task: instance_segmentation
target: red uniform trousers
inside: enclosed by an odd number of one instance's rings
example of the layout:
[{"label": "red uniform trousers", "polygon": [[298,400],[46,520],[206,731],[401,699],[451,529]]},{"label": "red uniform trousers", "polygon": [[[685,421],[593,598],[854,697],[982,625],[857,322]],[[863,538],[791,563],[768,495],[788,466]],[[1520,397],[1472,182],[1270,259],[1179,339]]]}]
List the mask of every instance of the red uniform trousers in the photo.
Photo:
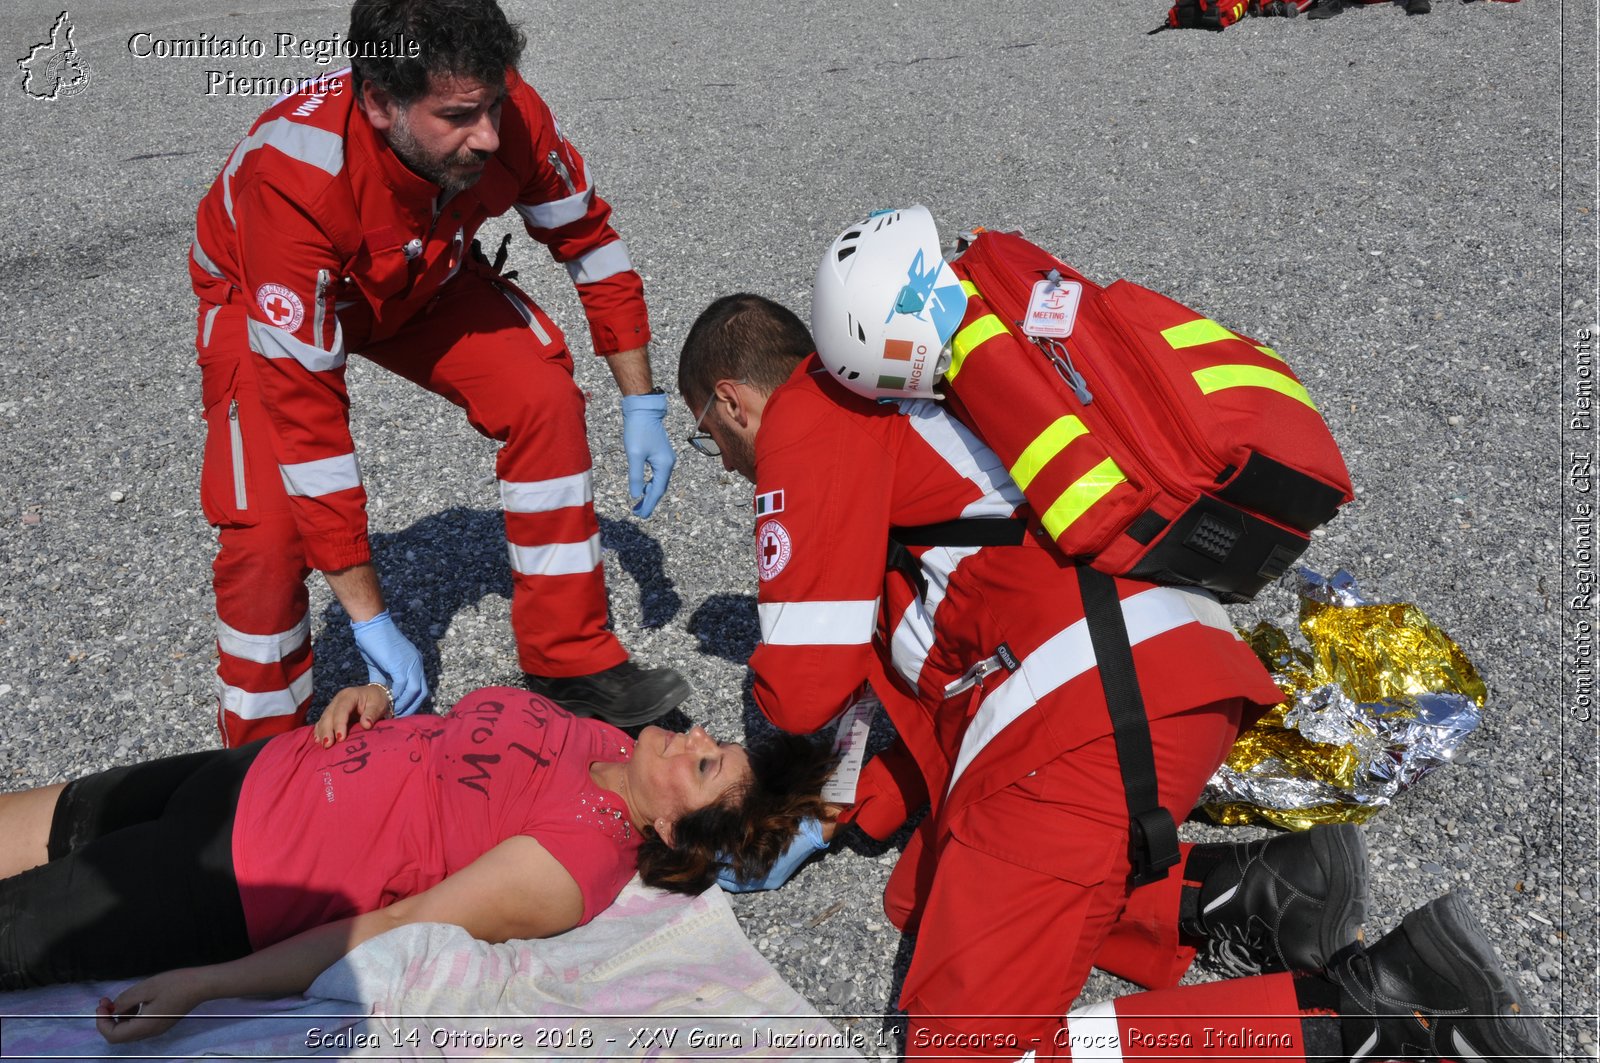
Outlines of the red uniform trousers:
[{"label": "red uniform trousers", "polygon": [[[623,662],[628,654],[609,629],[582,394],[573,380],[573,364],[560,329],[514,285],[469,267],[452,279],[433,302],[389,339],[363,347],[362,356],[454,402],[481,434],[504,443],[496,460],[513,574],[512,620],[522,670],[549,677],[589,674]],[[239,745],[304,723],[312,691],[306,560],[273,449],[271,429],[257,389],[242,305],[201,307],[200,360],[207,432],[201,494],[205,513],[221,534],[213,575],[218,617],[219,724],[225,745]]]},{"label": "red uniform trousers", "polygon": [[[973,1055],[1016,1058],[1031,1050],[1040,1058],[1071,1057],[1068,1012],[1094,966],[1149,988],[1174,987],[1194,958],[1194,949],[1180,942],[1177,928],[1182,862],[1161,881],[1129,892],[1128,825],[1124,792],[1113,737],[1108,735],[1062,754],[1023,779],[949,815],[949,821],[917,832],[897,867],[886,892],[886,910],[898,926],[918,921],[915,951],[900,998],[908,1014],[907,1055],[916,1058]],[[1237,736],[1243,703],[1232,699],[1149,722],[1162,803],[1181,823]],[[1289,1018],[1250,1021],[1251,1029],[1300,1033],[1291,978],[1276,976],[1228,984],[1247,991],[1219,1012],[1213,986],[1188,987],[1123,999],[1132,1014],[1181,1016],[1143,1023],[1145,1032],[1193,1033],[1221,1013],[1284,1012]],[[1078,1059],[1166,1058],[1133,1054],[1094,1055],[1080,1041]],[[1205,1054],[1197,1034],[1178,1056]],[[1136,1002],[1156,997],[1158,1013]]]}]

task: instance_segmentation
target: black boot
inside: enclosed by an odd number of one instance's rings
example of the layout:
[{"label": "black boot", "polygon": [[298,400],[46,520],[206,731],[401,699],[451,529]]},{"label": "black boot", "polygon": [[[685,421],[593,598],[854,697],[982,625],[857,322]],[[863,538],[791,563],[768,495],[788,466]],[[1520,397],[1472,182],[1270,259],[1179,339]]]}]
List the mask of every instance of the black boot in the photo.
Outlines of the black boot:
[{"label": "black boot", "polygon": [[1180,914],[1180,931],[1206,940],[1200,953],[1213,965],[1235,976],[1286,970],[1320,970],[1331,956],[1358,938],[1366,910],[1368,874],[1365,838],[1358,827],[1344,823],[1250,843],[1195,845],[1184,866],[1184,879],[1201,885],[1183,889]]},{"label": "black boot", "polygon": [[1539,1020],[1523,1014],[1486,936],[1459,894],[1448,894],[1407,915],[1399,928],[1370,947],[1356,945],[1330,962],[1326,976],[1340,988],[1340,1022],[1344,1047],[1351,1063],[1367,1060],[1555,1060],[1555,1053]]},{"label": "black boot", "polygon": [[1331,18],[1343,12],[1346,6],[1345,0],[1320,0],[1317,4],[1310,8],[1306,14],[1309,19],[1322,19]]},{"label": "black boot", "polygon": [[1431,12],[1431,5],[1430,0],[1406,0],[1405,7],[1406,14],[1409,16],[1426,14]]},{"label": "black boot", "polygon": [[550,678],[527,675],[527,685],[530,690],[548,697],[576,715],[598,718],[619,727],[630,727],[646,724],[666,714],[685,700],[691,691],[687,681],[672,668],[643,668],[630,659],[609,669],[583,676]]}]

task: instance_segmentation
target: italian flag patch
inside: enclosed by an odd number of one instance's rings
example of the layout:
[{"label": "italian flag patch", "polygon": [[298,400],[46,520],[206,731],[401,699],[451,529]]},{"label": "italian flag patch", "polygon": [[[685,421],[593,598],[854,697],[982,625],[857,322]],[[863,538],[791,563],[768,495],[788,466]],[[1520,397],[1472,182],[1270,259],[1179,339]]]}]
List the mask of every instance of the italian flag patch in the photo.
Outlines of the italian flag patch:
[{"label": "italian flag patch", "polygon": [[783,511],[784,507],[784,494],[781,490],[755,495],[754,506],[754,513],[757,518],[771,515]]}]

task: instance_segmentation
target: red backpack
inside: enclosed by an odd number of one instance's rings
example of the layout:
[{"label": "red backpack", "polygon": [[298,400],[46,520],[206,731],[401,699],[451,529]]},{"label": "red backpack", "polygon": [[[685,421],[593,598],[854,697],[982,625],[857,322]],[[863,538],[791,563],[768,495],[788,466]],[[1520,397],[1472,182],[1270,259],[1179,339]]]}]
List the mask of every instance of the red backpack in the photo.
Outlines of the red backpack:
[{"label": "red backpack", "polygon": [[1105,573],[1163,584],[1201,586],[1229,601],[1247,601],[1303,554],[1311,533],[1353,498],[1350,478],[1336,443],[1300,381],[1276,352],[1165,296],[1123,279],[1103,288],[1018,234],[981,231],[952,264],[971,301],[953,341],[946,391],[953,413],[982,437],[1004,462],[1049,536],[1065,554]]},{"label": "red backpack", "polygon": [[1164,24],[1149,32],[1156,33],[1169,28],[1196,28],[1221,31],[1246,16],[1271,16],[1294,17],[1309,8],[1315,0],[1177,0],[1169,10]]}]

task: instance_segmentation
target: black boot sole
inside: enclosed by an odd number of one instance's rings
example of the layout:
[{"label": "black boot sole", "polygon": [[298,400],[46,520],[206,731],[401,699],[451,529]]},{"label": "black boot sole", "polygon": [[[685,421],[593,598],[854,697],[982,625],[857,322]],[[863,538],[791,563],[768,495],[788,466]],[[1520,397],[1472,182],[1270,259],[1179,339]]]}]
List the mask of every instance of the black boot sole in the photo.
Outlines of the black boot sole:
[{"label": "black boot sole", "polygon": [[1399,929],[1419,958],[1435,971],[1455,978],[1466,996],[1466,1005],[1458,1014],[1479,1016],[1469,1037],[1448,1014],[1440,1016],[1443,1028],[1435,1036],[1436,1050],[1447,1058],[1467,1060],[1513,1059],[1531,1061],[1557,1059],[1538,1019],[1524,1014],[1482,927],[1474,917],[1461,893],[1450,893],[1405,916]]}]

